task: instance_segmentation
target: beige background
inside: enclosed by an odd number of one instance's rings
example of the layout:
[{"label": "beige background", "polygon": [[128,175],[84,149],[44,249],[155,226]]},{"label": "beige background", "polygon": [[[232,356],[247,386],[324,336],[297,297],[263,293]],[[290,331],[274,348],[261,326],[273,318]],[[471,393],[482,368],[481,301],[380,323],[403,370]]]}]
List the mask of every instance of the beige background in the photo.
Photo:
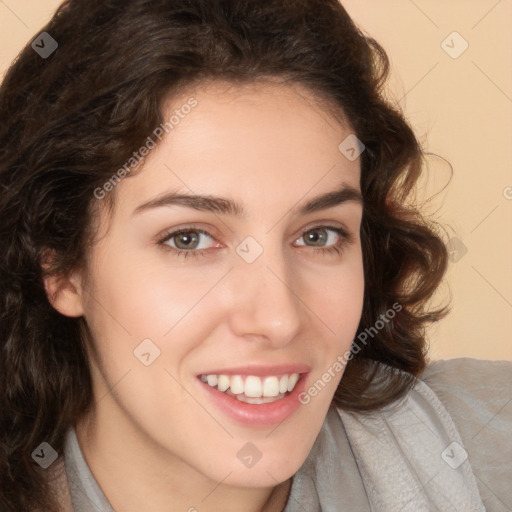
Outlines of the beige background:
[{"label": "beige background", "polygon": [[[453,248],[446,284],[435,299],[441,301],[451,292],[453,299],[452,314],[430,330],[430,355],[433,359],[463,356],[491,359],[512,359],[512,25],[512,0],[357,0],[344,0],[344,5],[359,25],[382,44],[390,57],[393,68],[390,93],[405,111],[428,152],[442,156],[445,160],[431,156],[420,200],[442,189],[451,174],[447,159],[453,167],[453,177],[448,187],[431,202],[427,211],[446,227],[445,242],[455,237],[460,241]],[[61,0],[0,0],[0,70],[2,74],[26,42],[35,38]],[[467,43],[467,51],[460,53]]]}]

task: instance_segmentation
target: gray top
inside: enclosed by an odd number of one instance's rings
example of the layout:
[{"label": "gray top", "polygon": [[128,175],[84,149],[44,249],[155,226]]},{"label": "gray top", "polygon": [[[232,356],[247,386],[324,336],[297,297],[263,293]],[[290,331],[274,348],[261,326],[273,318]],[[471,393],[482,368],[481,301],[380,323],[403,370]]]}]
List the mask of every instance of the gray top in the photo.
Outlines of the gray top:
[{"label": "gray top", "polygon": [[[467,358],[433,362],[413,389],[402,399],[392,405],[369,414],[348,413],[331,407],[315,442],[305,462],[294,476],[288,502],[283,512],[409,512],[455,511],[460,512],[512,512],[512,444],[509,439],[512,428],[512,363],[505,361],[481,361]],[[69,486],[75,512],[114,512],[90,471],[80,449],[75,430],[70,428],[67,435],[64,455]]]},{"label": "gray top", "polygon": [[91,472],[84,457],[79,444],[75,429],[73,428],[68,431],[66,439],[65,446],[64,455],[66,463],[66,471],[68,479],[70,492],[75,512],[114,512]]}]

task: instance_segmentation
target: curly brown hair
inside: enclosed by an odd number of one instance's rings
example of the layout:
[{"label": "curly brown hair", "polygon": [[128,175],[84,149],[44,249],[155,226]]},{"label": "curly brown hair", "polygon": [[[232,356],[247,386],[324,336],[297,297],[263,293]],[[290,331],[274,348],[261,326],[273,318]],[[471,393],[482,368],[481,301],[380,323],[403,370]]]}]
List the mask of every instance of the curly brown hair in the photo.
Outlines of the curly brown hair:
[{"label": "curly brown hair", "polygon": [[[403,396],[426,366],[425,325],[446,316],[448,306],[430,311],[428,303],[447,269],[447,251],[434,222],[427,221],[407,199],[421,174],[425,155],[403,114],[382,95],[390,64],[382,46],[359,30],[337,0],[66,0],[44,28],[58,43],[58,49],[43,59],[28,43],[7,72],[0,90],[0,458],[0,509],[5,511],[58,510],[49,483],[30,455],[43,440],[62,453],[65,433],[93,404],[91,380],[84,342],[85,319],[64,317],[51,307],[44,288],[44,275],[66,275],[84,262],[95,212],[94,190],[105,183],[162,122],[162,101],[194,84],[215,78],[239,83],[271,78],[299,83],[344,112],[356,134],[366,147],[361,156],[361,188],[364,204],[361,234],[365,280],[364,306],[358,333],[362,333],[397,302],[401,310],[350,359],[332,403],[347,410],[374,410]],[[402,371],[389,372],[383,380],[375,371],[379,362]],[[54,257],[43,275],[42,262],[49,249]]]}]

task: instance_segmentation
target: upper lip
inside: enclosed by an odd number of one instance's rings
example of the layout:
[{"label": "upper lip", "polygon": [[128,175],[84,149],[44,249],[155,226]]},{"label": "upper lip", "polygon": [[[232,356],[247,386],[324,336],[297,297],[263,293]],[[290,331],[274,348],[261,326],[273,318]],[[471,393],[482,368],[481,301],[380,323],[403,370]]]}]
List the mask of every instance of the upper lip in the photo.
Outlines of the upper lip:
[{"label": "upper lip", "polygon": [[304,364],[291,364],[269,365],[253,365],[255,364],[230,368],[208,370],[200,373],[197,375],[242,375],[265,376],[273,376],[296,373],[300,374],[309,372],[312,368],[308,365]]}]

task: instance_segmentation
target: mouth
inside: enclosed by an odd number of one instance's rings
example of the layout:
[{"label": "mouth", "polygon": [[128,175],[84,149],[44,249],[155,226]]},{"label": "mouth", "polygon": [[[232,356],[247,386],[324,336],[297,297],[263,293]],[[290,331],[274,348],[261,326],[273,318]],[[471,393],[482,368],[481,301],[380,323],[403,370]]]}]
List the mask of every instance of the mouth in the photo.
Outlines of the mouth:
[{"label": "mouth", "polygon": [[214,389],[240,401],[251,404],[256,405],[275,402],[284,398],[287,394],[292,392],[300,378],[302,374],[298,373],[290,373],[292,374],[274,375],[262,377],[253,375],[236,375],[216,374],[200,375],[201,381],[207,384]]},{"label": "mouth", "polygon": [[240,424],[252,426],[269,426],[280,423],[290,417],[301,405],[298,397],[301,392],[305,388],[309,367],[295,367],[291,369],[297,371],[273,370],[258,370],[252,369],[245,373],[240,370],[219,371],[215,373],[204,373],[196,376],[199,386],[213,404],[225,415]]}]

